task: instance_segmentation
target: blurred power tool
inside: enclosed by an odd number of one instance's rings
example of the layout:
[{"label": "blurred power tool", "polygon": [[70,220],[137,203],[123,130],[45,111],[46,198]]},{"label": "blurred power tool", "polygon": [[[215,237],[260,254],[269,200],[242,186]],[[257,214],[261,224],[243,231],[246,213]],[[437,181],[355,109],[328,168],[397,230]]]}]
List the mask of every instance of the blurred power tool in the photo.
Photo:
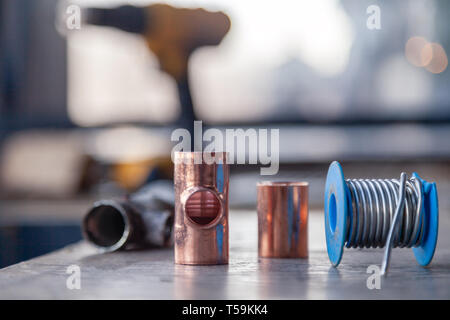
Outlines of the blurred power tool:
[{"label": "blurred power tool", "polygon": [[149,48],[153,51],[159,60],[161,69],[174,77],[177,83],[182,111],[178,121],[178,125],[187,129],[193,134],[193,122],[196,118],[193,106],[188,77],[188,59],[193,51],[202,46],[218,45],[227,33],[230,27],[230,20],[223,12],[209,12],[202,9],[194,9],[176,8],[162,4],[155,4],[145,7],[124,6],[111,9],[92,8],[87,10],[86,22],[95,25],[115,27],[125,31],[143,35]]}]

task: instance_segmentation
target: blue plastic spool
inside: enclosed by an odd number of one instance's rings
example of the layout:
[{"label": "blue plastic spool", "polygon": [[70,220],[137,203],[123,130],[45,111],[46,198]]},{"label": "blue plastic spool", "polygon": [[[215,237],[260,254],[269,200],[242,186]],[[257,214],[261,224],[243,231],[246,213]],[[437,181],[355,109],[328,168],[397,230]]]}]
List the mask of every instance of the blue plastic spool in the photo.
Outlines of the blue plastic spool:
[{"label": "blue plastic spool", "polygon": [[[344,178],[343,170],[339,162],[335,161],[330,164],[327,176],[324,198],[325,228],[328,256],[333,266],[338,266],[342,258],[344,246],[348,238],[346,233],[346,229],[348,219],[352,219],[351,208],[351,195]],[[419,178],[422,183],[423,193],[423,203],[425,230],[421,244],[417,247],[412,247],[416,260],[420,265],[425,266],[431,262],[436,248],[438,233],[438,199],[436,185],[434,182],[430,183],[420,178],[417,173],[413,173],[413,177]]]}]

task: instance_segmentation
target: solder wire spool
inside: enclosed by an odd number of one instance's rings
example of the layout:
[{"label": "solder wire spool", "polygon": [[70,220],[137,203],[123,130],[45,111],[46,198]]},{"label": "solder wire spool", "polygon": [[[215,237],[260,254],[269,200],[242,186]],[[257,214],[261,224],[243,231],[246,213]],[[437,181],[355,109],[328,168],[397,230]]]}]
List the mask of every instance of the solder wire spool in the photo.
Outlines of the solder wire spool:
[{"label": "solder wire spool", "polygon": [[356,248],[385,248],[382,266],[382,275],[387,272],[392,247],[405,247],[412,248],[416,259],[420,265],[425,266],[431,262],[435,251],[438,234],[438,201],[436,185],[421,179],[417,173],[413,173],[412,178],[407,179],[407,175],[402,172],[400,180],[392,179],[349,179],[345,180],[341,165],[336,160],[330,164],[327,176],[324,198],[325,229],[328,255],[333,266],[338,266],[342,258],[344,246]]}]

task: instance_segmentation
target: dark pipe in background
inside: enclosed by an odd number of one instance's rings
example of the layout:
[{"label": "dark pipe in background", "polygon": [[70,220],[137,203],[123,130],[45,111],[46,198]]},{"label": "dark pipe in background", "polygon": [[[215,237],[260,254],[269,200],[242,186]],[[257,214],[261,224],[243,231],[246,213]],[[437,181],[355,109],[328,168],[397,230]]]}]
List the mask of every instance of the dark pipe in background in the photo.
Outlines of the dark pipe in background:
[{"label": "dark pipe in background", "polygon": [[86,240],[93,244],[103,252],[111,252],[122,249],[142,248],[151,247],[166,247],[172,244],[172,234],[174,211],[174,200],[173,185],[171,181],[164,181],[160,180],[151,183],[138,191],[122,199],[103,200],[97,201],[84,218],[82,225],[83,234]]}]

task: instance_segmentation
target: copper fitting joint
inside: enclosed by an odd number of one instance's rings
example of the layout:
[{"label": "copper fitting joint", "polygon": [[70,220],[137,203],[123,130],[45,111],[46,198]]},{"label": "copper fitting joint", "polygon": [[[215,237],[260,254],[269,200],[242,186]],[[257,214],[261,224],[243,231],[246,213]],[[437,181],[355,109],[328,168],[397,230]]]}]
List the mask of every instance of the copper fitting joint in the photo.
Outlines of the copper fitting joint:
[{"label": "copper fitting joint", "polygon": [[201,265],[228,264],[228,202],[229,168],[226,162],[226,153],[180,152],[176,152],[174,160],[175,164],[174,180],[175,190],[175,264]]},{"label": "copper fitting joint", "polygon": [[308,183],[304,182],[261,182],[257,184],[257,192],[258,232],[258,252],[260,257],[273,258],[308,258]]}]

